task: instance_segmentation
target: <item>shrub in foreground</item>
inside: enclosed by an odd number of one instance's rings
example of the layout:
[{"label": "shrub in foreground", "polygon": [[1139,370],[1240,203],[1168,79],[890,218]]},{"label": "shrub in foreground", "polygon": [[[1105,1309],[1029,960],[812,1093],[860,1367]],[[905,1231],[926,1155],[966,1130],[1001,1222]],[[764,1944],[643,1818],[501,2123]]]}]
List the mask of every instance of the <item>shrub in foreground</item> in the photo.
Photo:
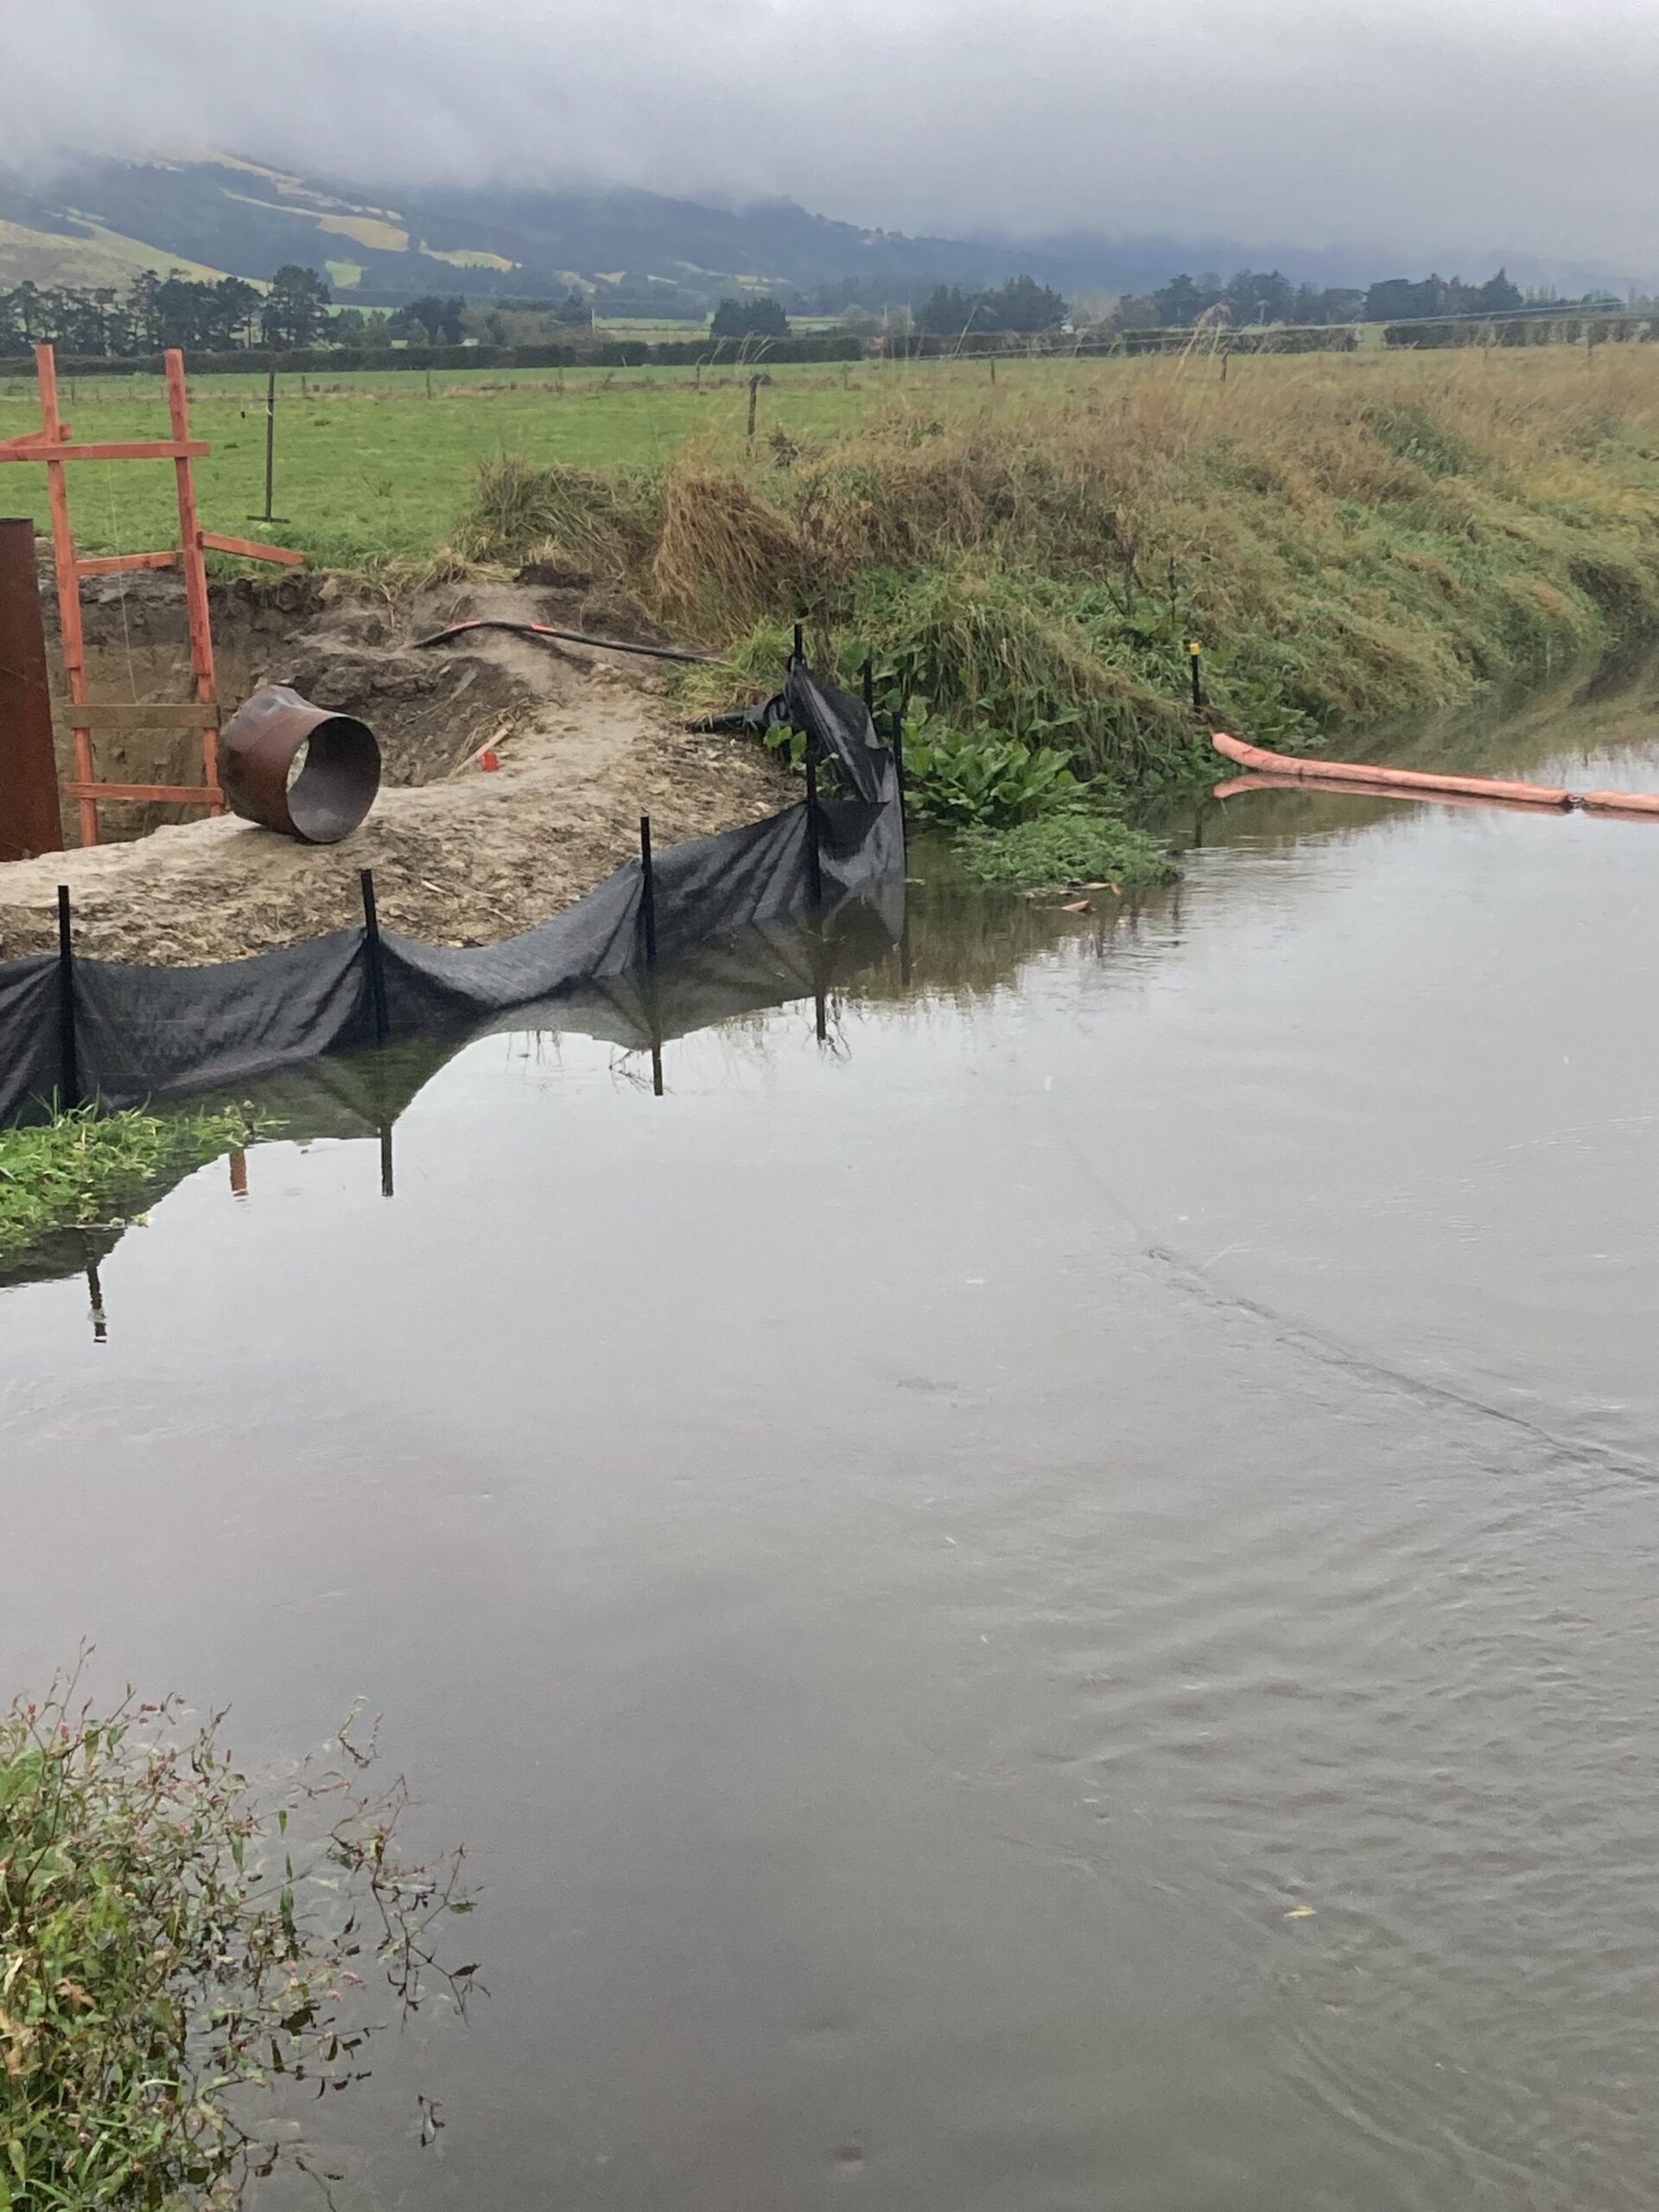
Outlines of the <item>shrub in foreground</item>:
[{"label": "shrub in foreground", "polygon": [[437,1937],[449,1914],[471,1909],[459,1888],[459,1853],[433,1867],[404,1861],[395,1841],[404,1791],[365,1795],[359,1772],[375,1756],[341,1731],[337,1769],[310,1762],[274,1801],[257,1798],[224,1748],[221,1716],[189,1732],[176,1706],[124,1700],[105,1713],[80,1700],[72,1681],[38,1704],[15,1703],[0,1719],[0,2206],[10,2212],[77,2212],[101,2205],[234,2205],[251,2174],[270,2171],[276,2152],[258,2139],[251,2099],[280,2075],[308,2084],[314,2095],[359,2077],[372,1987],[398,2014],[418,2005],[433,1974],[461,2000],[474,1969],[448,1973],[436,1964]]}]

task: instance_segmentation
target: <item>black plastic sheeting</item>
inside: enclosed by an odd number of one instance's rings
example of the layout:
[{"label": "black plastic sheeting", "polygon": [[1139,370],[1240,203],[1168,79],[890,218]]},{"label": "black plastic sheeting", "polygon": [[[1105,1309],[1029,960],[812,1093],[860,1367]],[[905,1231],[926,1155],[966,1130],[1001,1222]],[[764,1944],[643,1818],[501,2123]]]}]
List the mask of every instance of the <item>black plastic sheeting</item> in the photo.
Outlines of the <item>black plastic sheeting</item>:
[{"label": "black plastic sheeting", "polygon": [[[641,862],[635,858],[549,923],[490,947],[450,950],[382,932],[386,1011],[392,1039],[429,1030],[487,1031],[509,1014],[632,1043],[658,1041],[756,1003],[755,956],[766,970],[767,929],[817,912],[826,925],[845,925],[844,909],[858,908],[892,940],[903,925],[904,830],[897,769],[861,702],[795,663],[783,693],[792,720],[851,796],[818,800],[816,871],[805,804],[756,823],[658,850],[653,866],[656,967],[645,961]],[[374,1041],[375,1023],[365,931],[347,930],[240,961],[194,968],[162,968],[80,959],[73,963],[74,1019],[79,1093],[112,1107],[183,1089],[232,1089],[269,1071]],[[0,1123],[36,1110],[60,1087],[59,962],[44,955],[0,964]],[[722,976],[721,940],[743,938],[747,950]]]},{"label": "black plastic sheeting", "polygon": [[[760,924],[704,942],[674,961],[569,991],[551,1002],[517,1007],[502,1018],[399,1037],[383,1048],[321,1057],[260,1074],[256,1100],[277,1142],[379,1139],[383,1195],[393,1196],[395,1125],[421,1091],[474,1038],[496,1027],[580,1031],[642,1056],[650,1049],[740,1014],[817,997],[826,1031],[833,1024],[832,995],[903,940],[902,884],[895,881],[842,905],[833,914]],[[54,1230],[0,1264],[0,1290],[95,1269],[127,1233],[122,1227],[77,1227]],[[197,1092],[203,1105],[233,1105],[247,1098],[245,1084]],[[195,1168],[192,1165],[171,1171],[146,1194],[150,1205]]]}]

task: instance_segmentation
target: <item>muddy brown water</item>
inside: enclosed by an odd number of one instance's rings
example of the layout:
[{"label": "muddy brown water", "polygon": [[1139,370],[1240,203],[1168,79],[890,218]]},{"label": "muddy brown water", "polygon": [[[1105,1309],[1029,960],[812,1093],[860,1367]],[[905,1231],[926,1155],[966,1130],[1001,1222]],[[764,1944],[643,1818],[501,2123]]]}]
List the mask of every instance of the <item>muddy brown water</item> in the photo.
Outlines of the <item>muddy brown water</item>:
[{"label": "muddy brown water", "polygon": [[[1284,2212],[1647,2208],[1659,2163],[1656,1939],[1659,1297],[1659,826],[1262,792],[1209,815],[1183,887],[1127,916],[1062,917],[933,884],[916,898],[912,988],[874,969],[834,1004],[825,1048],[799,1003],[670,1046],[658,1101],[632,1058],[579,1037],[488,1039],[434,1074],[397,1123],[392,1203],[372,1138],[260,1147],[238,1201],[220,1164],[186,1181],[103,1264],[109,1341],[95,1347],[78,1278],[0,1294],[0,1453],[10,1568],[0,1636],[4,1686],[37,1685],[87,1635],[99,1675],[233,1705],[238,1748],[257,1763],[320,1738],[360,1694],[417,1791],[420,1832],[467,1840],[484,1906],[464,1927],[491,1999],[381,2048],[372,2083],[301,2114],[349,2206],[762,2212],[865,2204],[881,2212]],[[1659,694],[1649,682],[1611,701],[1575,694],[1469,741],[1496,765],[1659,790]],[[417,2147],[417,2091],[443,2101],[438,2147]]]}]

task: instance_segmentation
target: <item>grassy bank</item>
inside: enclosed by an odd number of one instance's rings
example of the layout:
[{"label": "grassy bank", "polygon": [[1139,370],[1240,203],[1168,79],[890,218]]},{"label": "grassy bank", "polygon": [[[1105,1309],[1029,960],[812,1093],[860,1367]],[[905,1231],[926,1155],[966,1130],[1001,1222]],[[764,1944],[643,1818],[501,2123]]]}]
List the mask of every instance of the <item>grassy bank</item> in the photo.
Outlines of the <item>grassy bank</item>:
[{"label": "grassy bank", "polygon": [[156,1184],[170,1172],[204,1162],[253,1141],[261,1126],[249,1109],[181,1115],[163,1119],[135,1110],[104,1116],[87,1107],[57,1115],[42,1125],[0,1130],[0,1262],[16,1255],[54,1230],[79,1226],[116,1226],[137,1217]]},{"label": "grassy bank", "polygon": [[[954,829],[1020,825],[1055,810],[1091,813],[1204,781],[1213,766],[1188,703],[1187,637],[1202,639],[1208,697],[1217,718],[1263,743],[1307,751],[1357,743],[1353,732],[1465,699],[1485,683],[1539,674],[1659,625],[1659,347],[1633,346],[1252,358],[1216,359],[1013,362],[949,362],[780,368],[761,394],[758,435],[746,439],[747,385],[671,370],[439,377],[346,376],[284,395],[278,428],[278,533],[325,563],[415,570],[455,558],[507,566],[550,553],[626,583],[677,632],[727,650],[736,667],[686,686],[687,704],[730,704],[775,680],[796,615],[807,614],[814,659],[849,675],[867,650],[877,659],[880,704],[918,701],[912,742],[963,771],[936,819]],[[243,378],[204,379],[198,425],[216,446],[200,474],[208,519],[251,512],[263,481],[263,411]],[[101,550],[168,542],[166,472],[94,463],[76,477],[77,526]],[[963,812],[963,783],[1010,784],[987,749],[1004,742],[1068,765],[1076,781]],[[109,382],[74,396],[86,431],[113,436],[151,426],[157,397]],[[30,392],[0,393],[0,432],[28,428]]]},{"label": "grassy bank", "polygon": [[[1659,622],[1659,357],[1643,353],[1592,363],[1564,351],[1518,359],[1479,353],[1403,361],[1341,358],[1236,364],[1224,386],[1211,363],[1109,364],[1036,391],[899,393],[836,435],[779,440],[747,457],[706,439],[663,471],[591,472],[504,456],[486,467],[459,540],[471,557],[511,561],[548,550],[626,576],[678,630],[730,647],[741,671],[761,681],[777,668],[793,613],[808,609],[818,658],[876,655],[886,697],[919,696],[950,726],[1060,749],[1117,793],[1144,792],[1208,774],[1211,763],[1187,706],[1187,636],[1204,640],[1208,696],[1218,716],[1264,742],[1312,751],[1338,731],[1459,700],[1488,681],[1544,669]],[[741,687],[700,677],[703,697]]]}]

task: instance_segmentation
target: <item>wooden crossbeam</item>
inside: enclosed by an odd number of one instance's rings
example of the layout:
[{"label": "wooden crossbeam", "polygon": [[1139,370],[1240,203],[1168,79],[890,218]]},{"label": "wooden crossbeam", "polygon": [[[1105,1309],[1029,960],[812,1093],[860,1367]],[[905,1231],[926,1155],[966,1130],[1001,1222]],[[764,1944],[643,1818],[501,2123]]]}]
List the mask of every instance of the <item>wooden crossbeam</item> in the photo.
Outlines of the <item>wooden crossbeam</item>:
[{"label": "wooden crossbeam", "polygon": [[179,461],[206,456],[212,451],[210,443],[190,440],[89,443],[54,443],[36,439],[0,445],[0,462],[20,461],[57,463],[77,461],[104,461],[143,459],[170,459]]},{"label": "wooden crossbeam", "polygon": [[74,565],[77,575],[83,577],[97,575],[163,569],[176,565],[178,556],[175,551],[166,550],[119,556],[77,558]]},{"label": "wooden crossbeam", "polygon": [[225,797],[219,788],[129,784],[70,779],[62,787],[70,797],[84,801],[114,800],[207,806],[217,811],[223,809]]},{"label": "wooden crossbeam", "polygon": [[110,702],[92,702],[62,706],[56,717],[60,728],[124,729],[168,727],[218,729],[221,713],[216,702],[158,700]]},{"label": "wooden crossbeam", "polygon": [[198,532],[198,543],[203,548],[243,557],[289,566],[302,565],[306,556],[298,550],[203,531]]}]

